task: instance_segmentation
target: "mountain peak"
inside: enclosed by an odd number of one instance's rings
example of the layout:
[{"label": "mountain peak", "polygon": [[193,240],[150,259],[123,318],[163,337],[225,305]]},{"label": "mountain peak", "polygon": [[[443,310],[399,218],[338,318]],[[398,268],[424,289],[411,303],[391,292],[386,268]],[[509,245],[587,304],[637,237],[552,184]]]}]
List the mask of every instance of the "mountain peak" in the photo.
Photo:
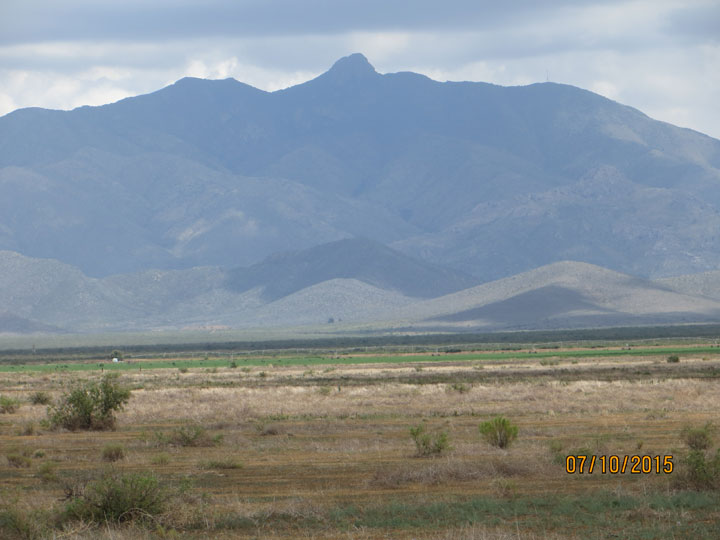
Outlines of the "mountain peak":
[{"label": "mountain peak", "polygon": [[364,55],[360,53],[355,53],[348,56],[338,59],[327,73],[336,77],[347,78],[354,78],[371,75],[377,75],[377,72]]}]

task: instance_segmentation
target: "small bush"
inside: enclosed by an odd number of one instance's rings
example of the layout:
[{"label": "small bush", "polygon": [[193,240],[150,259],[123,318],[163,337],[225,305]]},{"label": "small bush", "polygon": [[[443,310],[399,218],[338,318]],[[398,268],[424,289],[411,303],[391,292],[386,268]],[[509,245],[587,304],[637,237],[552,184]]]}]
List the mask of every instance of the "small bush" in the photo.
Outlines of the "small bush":
[{"label": "small bush", "polygon": [[116,421],[114,412],[122,409],[129,399],[131,394],[130,390],[119,385],[114,375],[107,375],[98,383],[89,383],[73,390],[68,394],[62,397],[58,406],[48,408],[49,423],[53,428],[62,427],[71,431],[82,430],[99,430],[114,429]]},{"label": "small bush", "polygon": [[469,392],[471,388],[470,385],[469,385],[462,383],[452,383],[452,384],[445,388],[447,392],[451,392],[453,391],[462,394]]},{"label": "small bush", "polygon": [[547,358],[549,359],[544,359],[540,360],[540,365],[545,366],[555,366],[559,365],[559,360],[555,359],[551,359]]},{"label": "small bush", "polygon": [[69,490],[74,495],[65,509],[65,518],[82,520],[87,522],[102,523],[110,522],[118,523],[151,518],[162,513],[169,498],[168,492],[160,486],[156,476],[146,473],[129,473],[127,474],[108,474],[84,488]]},{"label": "small bush", "polygon": [[205,428],[195,423],[190,425],[182,426],[173,430],[169,434],[163,433],[157,433],[158,441],[163,444],[168,444],[173,446],[190,447],[206,447],[219,445],[223,439],[222,433],[211,437]]},{"label": "small bush", "polygon": [[35,476],[39,478],[46,483],[57,481],[58,477],[57,475],[55,463],[51,462],[44,462],[39,466]]},{"label": "small bush", "polygon": [[448,433],[444,432],[438,432],[434,434],[428,433],[424,425],[421,424],[410,428],[410,433],[416,447],[418,457],[427,457],[440,454],[449,449]]},{"label": "small bush", "polygon": [[676,485],[697,490],[720,489],[720,449],[716,451],[714,455],[705,452],[712,444],[712,425],[708,422],[702,427],[695,428],[685,427],[681,433],[681,437],[690,449],[688,454],[683,461],[684,466],[674,478]]},{"label": "small bush", "polygon": [[239,469],[243,467],[242,463],[240,463],[231,459],[227,459],[225,460],[212,460],[204,461],[199,463],[199,467],[202,469],[226,470],[235,469]]},{"label": "small bush", "polygon": [[118,444],[108,444],[103,448],[102,453],[102,460],[109,462],[115,462],[120,460],[125,457],[125,450],[123,446]]},{"label": "small bush", "polygon": [[708,449],[712,443],[712,439],[711,435],[712,431],[712,426],[710,422],[707,422],[704,427],[696,428],[685,427],[680,434],[683,440],[691,450],[700,451]]},{"label": "small bush", "polygon": [[179,370],[178,371],[183,374],[188,373],[189,369],[186,367],[182,367],[177,369]]},{"label": "small bush", "polygon": [[50,395],[45,392],[39,391],[30,395],[29,402],[34,405],[49,405],[51,401]]},{"label": "small bush", "polygon": [[30,458],[20,454],[15,453],[6,455],[7,460],[9,465],[16,468],[29,468],[32,462]]},{"label": "small bush", "polygon": [[0,413],[9,414],[16,412],[20,405],[20,402],[16,399],[5,396],[0,396]]},{"label": "small bush", "polygon": [[168,464],[170,460],[170,456],[166,453],[161,453],[151,458],[151,463],[155,465],[166,465]]},{"label": "small bush", "polygon": [[18,432],[19,435],[24,436],[31,436],[35,434],[35,426],[32,422],[28,422],[30,423],[25,424]]},{"label": "small bush", "polygon": [[480,424],[479,430],[484,440],[493,446],[504,449],[509,447],[517,437],[518,431],[518,427],[513,424],[507,419],[500,415],[492,420]]},{"label": "small bush", "polygon": [[24,508],[19,508],[15,505],[7,507],[0,508],[0,536],[4,539],[11,540],[15,539],[22,540],[50,538],[49,532],[49,516],[47,511],[32,510]]},{"label": "small bush", "polygon": [[679,363],[680,361],[680,359],[678,355],[671,355],[667,357],[667,362],[670,363]]},{"label": "small bush", "polygon": [[678,478],[678,481],[686,487],[698,490],[716,489],[720,488],[720,449],[712,457],[708,457],[703,451],[697,450],[691,450],[684,460],[685,469]]}]

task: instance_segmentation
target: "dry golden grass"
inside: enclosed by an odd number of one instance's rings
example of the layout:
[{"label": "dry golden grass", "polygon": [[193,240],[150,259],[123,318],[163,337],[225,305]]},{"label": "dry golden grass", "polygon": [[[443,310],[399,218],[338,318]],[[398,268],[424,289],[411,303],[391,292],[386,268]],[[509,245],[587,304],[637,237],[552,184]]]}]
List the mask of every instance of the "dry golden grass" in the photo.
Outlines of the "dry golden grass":
[{"label": "dry golden grass", "polygon": [[[118,431],[82,433],[49,431],[40,427],[48,407],[27,402],[32,392],[46,391],[55,399],[76,382],[96,378],[99,374],[0,374],[1,392],[23,402],[17,413],[0,416],[0,498],[21,507],[45,509],[61,506],[65,480],[98,474],[109,466],[102,458],[102,449],[109,444],[123,445],[125,457],[111,466],[120,471],[151,470],[172,482],[191,480],[193,497],[164,517],[163,526],[179,528],[206,519],[205,529],[185,533],[191,537],[237,538],[246,532],[216,526],[223,515],[258,523],[249,538],[438,538],[447,539],[572,538],[555,533],[486,526],[452,527],[432,533],[415,530],[328,530],[323,520],[330,508],[350,504],[376,504],[386,500],[424,500],[479,496],[502,498],[616,489],[620,484],[629,494],[668,490],[668,476],[567,475],[550,449],[552,445],[565,451],[586,448],[597,454],[676,454],[683,447],[678,434],[685,425],[714,421],[720,406],[720,385],[711,380],[649,378],[635,381],[563,380],[564,369],[578,372],[601,365],[642,366],[657,364],[657,358],[627,358],[608,360],[585,359],[557,366],[557,378],[531,376],[540,369],[538,362],[498,364],[480,369],[487,381],[464,382],[479,371],[471,364],[423,365],[420,373],[411,365],[337,366],[326,372],[316,367],[311,383],[304,368],[264,368],[265,377],[235,369],[194,370],[181,374],[175,369],[134,372],[120,378],[134,389],[128,407],[118,415]],[[448,433],[452,449],[437,459],[416,459],[408,428],[421,422]],[[520,427],[519,439],[508,451],[489,447],[479,439],[478,423],[498,415],[505,415]],[[141,539],[158,536],[145,526],[100,527],[77,523],[56,537]],[[222,435],[220,444],[186,448],[171,444],[156,435],[190,423],[204,427],[210,436]],[[447,383],[400,382],[399,377],[450,373],[464,387],[459,392]],[[12,467],[5,456],[11,453],[28,454],[32,465],[28,468]],[[60,481],[44,481],[38,471],[43,463],[53,463]],[[263,528],[279,516],[290,524],[285,531]],[[518,376],[495,382],[492,374],[511,370]],[[293,528],[292,521],[320,523],[313,529]],[[237,467],[207,466],[212,462],[242,464]],[[684,358],[681,367],[694,364]]]}]

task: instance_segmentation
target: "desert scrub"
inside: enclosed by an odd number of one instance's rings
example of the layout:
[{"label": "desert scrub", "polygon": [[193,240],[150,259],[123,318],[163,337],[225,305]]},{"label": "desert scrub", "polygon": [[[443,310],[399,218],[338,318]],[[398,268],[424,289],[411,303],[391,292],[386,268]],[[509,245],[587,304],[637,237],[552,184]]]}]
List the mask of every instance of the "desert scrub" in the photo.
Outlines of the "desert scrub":
[{"label": "desert scrub", "polygon": [[71,431],[82,430],[101,430],[114,429],[116,423],[115,412],[122,409],[130,398],[131,390],[120,386],[115,375],[107,375],[99,382],[91,382],[75,389],[61,398],[57,406],[48,408],[49,423],[52,428],[62,427]]},{"label": "desert scrub", "polygon": [[29,402],[34,405],[50,405],[51,401],[50,395],[45,392],[41,391],[37,391],[30,395],[28,399]]},{"label": "desert scrub", "polygon": [[243,466],[243,464],[234,460],[230,459],[223,460],[213,460],[201,461],[198,465],[200,469],[213,470],[224,470],[241,469]]},{"label": "desert scrub", "polygon": [[152,457],[150,461],[153,465],[166,465],[170,462],[170,458],[169,454],[165,453],[161,453]]},{"label": "desert scrub", "polygon": [[45,483],[49,483],[54,482],[58,480],[57,469],[56,464],[50,461],[46,461],[39,465],[35,476]]},{"label": "desert scrub", "polygon": [[425,425],[421,424],[410,428],[410,434],[416,447],[416,456],[421,457],[427,457],[439,455],[450,448],[448,436],[447,432],[442,431],[431,434],[427,432]]},{"label": "desert scrub", "polygon": [[709,422],[702,427],[694,427],[686,426],[681,433],[681,438],[690,449],[700,451],[708,449],[712,443],[712,424]]},{"label": "desert scrub", "polygon": [[206,447],[215,446],[221,444],[223,440],[223,434],[218,434],[212,437],[203,426],[195,424],[182,426],[173,430],[169,433],[157,433],[156,436],[160,444],[183,447]]},{"label": "desert scrub", "polygon": [[491,420],[480,424],[479,429],[481,435],[486,442],[493,446],[504,449],[509,447],[517,437],[518,431],[518,427],[502,416],[499,416]]},{"label": "desert scrub", "polygon": [[695,428],[687,426],[681,431],[681,437],[690,450],[682,461],[683,466],[679,472],[674,478],[675,484],[679,487],[688,488],[700,491],[707,490],[720,489],[720,449],[716,450],[714,454],[708,450],[712,445],[712,425],[708,422],[704,426]]},{"label": "desert scrub", "polygon": [[16,412],[20,405],[19,401],[13,398],[6,396],[0,396],[0,413],[9,414]]},{"label": "desert scrub", "polygon": [[470,385],[464,383],[460,383],[456,382],[451,384],[446,387],[446,392],[450,393],[455,392],[462,394],[466,393],[470,391],[471,387]]},{"label": "desert scrub", "polygon": [[101,454],[103,461],[111,462],[115,462],[120,460],[125,457],[125,450],[123,446],[118,444],[107,444],[103,449]]},{"label": "desert scrub", "polygon": [[670,363],[679,363],[680,361],[680,359],[678,355],[671,355],[667,357],[667,362]]},{"label": "desert scrub", "polygon": [[136,520],[144,520],[158,516],[163,512],[170,496],[169,492],[160,485],[156,476],[148,473],[109,473],[88,485],[70,490],[71,498],[64,511],[62,520],[79,520],[98,524],[126,522]]},{"label": "desert scrub", "polygon": [[11,467],[20,468],[29,468],[32,462],[30,458],[24,455],[17,453],[7,454],[6,457],[8,463]]}]

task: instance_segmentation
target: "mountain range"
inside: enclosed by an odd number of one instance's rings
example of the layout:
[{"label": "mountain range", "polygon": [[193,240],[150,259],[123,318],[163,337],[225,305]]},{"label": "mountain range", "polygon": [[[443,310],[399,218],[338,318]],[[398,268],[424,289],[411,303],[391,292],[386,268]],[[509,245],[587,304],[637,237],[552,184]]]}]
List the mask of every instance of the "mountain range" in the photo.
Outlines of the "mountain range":
[{"label": "mountain range", "polygon": [[[184,270],[152,270],[97,278],[85,276],[79,269],[58,261],[29,258],[10,251],[0,251],[0,304],[6,312],[0,315],[0,333],[128,331],[323,326],[325,332],[348,331],[488,331],[716,322],[720,316],[720,298],[712,298],[696,290],[702,276],[695,279],[696,289],[688,290],[683,277],[678,283],[652,281],[623,274],[586,263],[562,261],[499,280],[478,284],[478,279],[412,258],[368,239],[351,239],[272,256],[248,268],[197,267]],[[710,274],[710,283],[718,277]]]},{"label": "mountain range", "polygon": [[[341,58],[327,72],[306,83],[269,93],[233,80],[182,79],[159,91],[106,105],[65,111],[21,108],[0,119],[0,255],[0,326],[30,331],[153,328],[213,325],[228,326],[389,322],[425,327],[527,328],[713,320],[717,316],[720,252],[720,140],[648,118],[641,112],[580,88],[550,82],[512,88],[473,82],[438,82],[412,72],[378,74],[363,55]],[[607,292],[597,293],[591,284],[605,284]]]}]

